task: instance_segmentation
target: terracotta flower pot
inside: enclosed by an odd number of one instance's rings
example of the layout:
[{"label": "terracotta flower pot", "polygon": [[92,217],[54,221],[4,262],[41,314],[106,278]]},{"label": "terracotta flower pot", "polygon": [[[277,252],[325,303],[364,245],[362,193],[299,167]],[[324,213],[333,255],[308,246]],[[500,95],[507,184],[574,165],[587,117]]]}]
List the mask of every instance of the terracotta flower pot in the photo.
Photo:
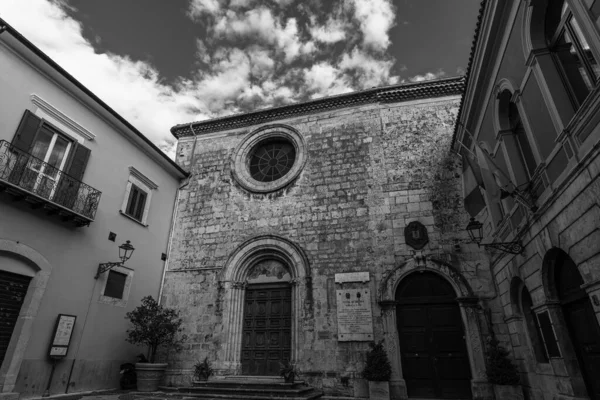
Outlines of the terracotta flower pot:
[{"label": "terracotta flower pot", "polygon": [[137,377],[137,390],[141,392],[151,392],[157,390],[164,376],[168,363],[136,363],[135,365]]}]

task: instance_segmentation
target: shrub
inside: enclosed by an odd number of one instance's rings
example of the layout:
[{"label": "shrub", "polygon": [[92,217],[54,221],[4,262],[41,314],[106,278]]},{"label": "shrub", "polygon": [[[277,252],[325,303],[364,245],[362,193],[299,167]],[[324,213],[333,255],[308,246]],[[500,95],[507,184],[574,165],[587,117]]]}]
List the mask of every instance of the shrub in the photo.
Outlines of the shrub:
[{"label": "shrub", "polygon": [[207,357],[205,357],[205,359],[201,362],[197,362],[194,366],[194,376],[199,380],[206,380],[212,375],[213,371]]},{"label": "shrub", "polygon": [[157,350],[161,345],[179,350],[181,347],[181,343],[187,339],[186,335],[179,335],[183,330],[181,326],[184,321],[179,317],[179,313],[173,309],[163,307],[154,300],[152,296],[147,296],[142,299],[142,304],[126,314],[126,318],[133,324],[133,328],[127,330],[128,337],[126,339],[129,343],[146,345],[148,348],[148,357],[150,363],[154,363]]},{"label": "shrub", "polygon": [[488,342],[487,365],[487,375],[490,383],[500,385],[518,385],[520,381],[519,373],[516,367],[508,357],[509,353],[505,348],[501,346],[496,338],[491,338]]},{"label": "shrub", "polygon": [[383,340],[378,343],[371,345],[371,349],[367,355],[366,364],[362,374],[364,378],[370,381],[389,381],[391,376],[391,366],[383,345]]}]

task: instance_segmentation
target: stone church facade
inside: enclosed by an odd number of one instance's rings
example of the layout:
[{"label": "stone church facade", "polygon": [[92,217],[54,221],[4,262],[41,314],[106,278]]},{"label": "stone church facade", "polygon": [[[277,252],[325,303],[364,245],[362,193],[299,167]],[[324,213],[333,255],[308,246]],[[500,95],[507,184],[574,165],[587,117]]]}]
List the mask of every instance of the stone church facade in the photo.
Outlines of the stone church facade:
[{"label": "stone church facade", "polygon": [[300,372],[300,378],[334,396],[368,397],[361,374],[369,344],[382,339],[392,365],[392,398],[425,397],[455,397],[492,398],[485,372],[485,340],[489,334],[491,309],[498,311],[495,289],[485,253],[465,240],[468,217],[462,202],[461,159],[449,151],[464,82],[461,77],[435,81],[384,87],[213,120],[180,125],[171,129],[178,142],[176,161],[192,175],[179,192],[162,292],[162,304],[182,310],[188,339],[184,351],[168,355],[167,384],[188,385],[193,364],[208,357],[219,376],[227,375],[278,375],[280,361],[292,360]]}]

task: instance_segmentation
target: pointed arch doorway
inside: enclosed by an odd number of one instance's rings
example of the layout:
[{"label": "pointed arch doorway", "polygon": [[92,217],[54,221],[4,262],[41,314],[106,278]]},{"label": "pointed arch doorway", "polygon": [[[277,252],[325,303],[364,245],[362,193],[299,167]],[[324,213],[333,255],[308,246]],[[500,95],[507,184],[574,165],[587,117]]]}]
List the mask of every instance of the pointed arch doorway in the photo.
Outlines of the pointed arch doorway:
[{"label": "pointed arch doorway", "polygon": [[460,399],[471,398],[471,373],[460,309],[457,300],[457,296],[451,284],[436,272],[420,271],[409,275],[399,284],[396,293],[397,326],[400,344],[402,369],[409,398],[425,398]]}]

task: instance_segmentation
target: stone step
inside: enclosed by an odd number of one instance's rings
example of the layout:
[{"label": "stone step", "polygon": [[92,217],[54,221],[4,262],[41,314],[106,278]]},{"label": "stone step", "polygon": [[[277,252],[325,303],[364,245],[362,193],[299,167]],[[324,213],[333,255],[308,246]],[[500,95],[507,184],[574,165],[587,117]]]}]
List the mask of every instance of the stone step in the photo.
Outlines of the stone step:
[{"label": "stone step", "polygon": [[293,383],[285,383],[282,378],[274,377],[246,377],[235,376],[233,377],[212,379],[207,381],[197,381],[193,382],[193,386],[187,387],[172,388],[162,387],[160,389],[165,391],[176,392],[187,397],[207,399],[250,400],[310,400],[317,399],[323,396],[323,392],[315,389],[307,385],[302,381],[297,381]]},{"label": "stone step", "polygon": [[189,388],[182,388],[178,391],[180,392],[185,389],[185,393],[220,393],[224,394],[228,393],[258,395],[268,392],[268,393],[284,397],[295,397],[300,396],[313,390],[311,387],[303,386],[292,388],[270,388],[266,389],[254,387],[240,386],[220,386],[208,385],[201,387],[196,386]]},{"label": "stone step", "polygon": [[214,379],[207,381],[196,381],[192,383],[193,387],[241,387],[252,388],[258,390],[282,390],[298,388],[304,385],[304,381],[296,381],[293,383],[280,382],[258,381],[249,381],[229,379]]},{"label": "stone step", "polygon": [[245,395],[232,394],[198,393],[194,393],[186,394],[186,398],[210,399],[215,400],[287,400],[315,400],[320,398],[324,395],[322,392],[314,390],[313,392],[297,397],[288,397],[274,396],[268,393],[264,393],[256,395]]},{"label": "stone step", "polygon": [[278,376],[267,376],[259,375],[261,376],[243,375],[227,375],[225,376],[214,379],[215,380],[219,379],[228,380],[242,381],[257,382],[261,382],[265,381],[277,383],[283,383],[285,378]]}]

